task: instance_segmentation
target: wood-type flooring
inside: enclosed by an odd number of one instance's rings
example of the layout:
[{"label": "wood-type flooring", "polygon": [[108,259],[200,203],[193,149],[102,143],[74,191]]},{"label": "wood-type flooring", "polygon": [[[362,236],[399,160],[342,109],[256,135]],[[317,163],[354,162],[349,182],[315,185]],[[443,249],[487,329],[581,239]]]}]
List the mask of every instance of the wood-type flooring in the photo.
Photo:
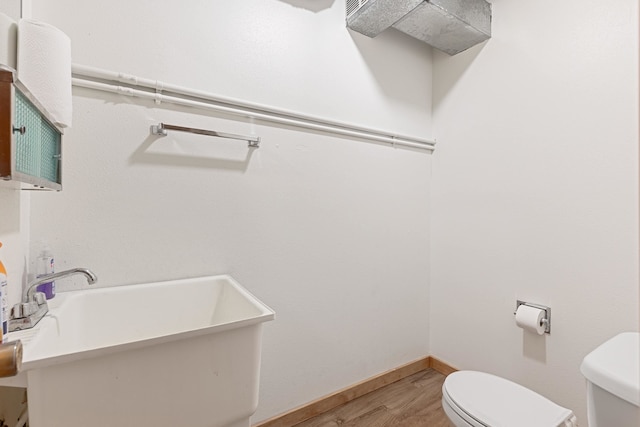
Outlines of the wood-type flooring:
[{"label": "wood-type flooring", "polygon": [[441,404],[442,395],[441,390],[445,376],[431,369],[427,369],[400,380],[301,423],[294,425],[298,427],[387,427],[393,426],[404,427],[449,427],[450,425]]}]

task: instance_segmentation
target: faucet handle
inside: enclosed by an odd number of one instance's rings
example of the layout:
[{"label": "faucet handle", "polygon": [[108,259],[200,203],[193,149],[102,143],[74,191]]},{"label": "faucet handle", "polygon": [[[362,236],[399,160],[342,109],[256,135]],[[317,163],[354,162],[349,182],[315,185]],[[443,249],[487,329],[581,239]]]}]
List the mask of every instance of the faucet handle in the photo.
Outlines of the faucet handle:
[{"label": "faucet handle", "polygon": [[34,300],[26,303],[19,303],[14,305],[11,312],[11,320],[23,319],[28,318],[39,311],[44,308],[43,314],[48,311],[46,297],[44,293],[35,293]]},{"label": "faucet handle", "polygon": [[25,318],[37,311],[38,307],[37,305],[31,302],[32,303],[21,303],[15,304],[12,310],[12,319],[18,319]]},{"label": "faucet handle", "polygon": [[34,295],[34,300],[37,304],[39,306],[46,304],[46,295],[42,292],[36,292]]},{"label": "faucet handle", "polygon": [[11,311],[12,319],[19,319],[28,317],[37,312],[44,304],[45,308],[47,305],[46,295],[41,292],[36,292],[34,295],[33,300],[25,303],[21,303],[15,304]]},{"label": "faucet handle", "polygon": [[24,314],[24,306],[28,306],[28,304],[18,303],[13,306],[11,313],[11,318],[14,319],[18,319],[26,317]]}]

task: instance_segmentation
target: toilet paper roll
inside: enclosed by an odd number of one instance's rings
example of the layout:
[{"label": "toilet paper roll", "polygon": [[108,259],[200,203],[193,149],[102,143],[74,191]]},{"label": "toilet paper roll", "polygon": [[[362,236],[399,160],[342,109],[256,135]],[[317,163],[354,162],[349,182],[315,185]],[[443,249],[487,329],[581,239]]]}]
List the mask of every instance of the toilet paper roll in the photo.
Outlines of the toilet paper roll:
[{"label": "toilet paper roll", "polygon": [[63,127],[70,127],[72,119],[71,54],[70,38],[60,30],[55,27],[45,23],[28,19],[21,19],[18,25],[18,35],[17,66],[18,78],[43,106],[53,118],[56,125]]},{"label": "toilet paper roll", "polygon": [[545,317],[545,311],[534,307],[522,304],[517,309],[515,317],[517,326],[527,331],[541,335],[545,333],[545,325],[542,321]]},{"label": "toilet paper roll", "polygon": [[15,70],[16,68],[17,35],[17,25],[15,21],[8,16],[0,12],[0,65],[5,65]]}]

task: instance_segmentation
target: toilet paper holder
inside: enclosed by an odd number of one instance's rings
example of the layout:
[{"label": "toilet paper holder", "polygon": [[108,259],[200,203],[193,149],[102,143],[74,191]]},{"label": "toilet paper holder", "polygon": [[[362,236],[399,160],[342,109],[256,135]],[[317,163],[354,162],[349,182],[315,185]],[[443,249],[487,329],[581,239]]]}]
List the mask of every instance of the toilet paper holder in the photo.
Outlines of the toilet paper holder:
[{"label": "toilet paper holder", "polygon": [[544,333],[550,334],[551,309],[550,307],[537,304],[519,300],[516,300],[516,308],[514,312],[514,316],[516,313],[519,306],[524,305],[536,308],[544,311],[546,316],[542,319],[542,323],[545,327]]}]

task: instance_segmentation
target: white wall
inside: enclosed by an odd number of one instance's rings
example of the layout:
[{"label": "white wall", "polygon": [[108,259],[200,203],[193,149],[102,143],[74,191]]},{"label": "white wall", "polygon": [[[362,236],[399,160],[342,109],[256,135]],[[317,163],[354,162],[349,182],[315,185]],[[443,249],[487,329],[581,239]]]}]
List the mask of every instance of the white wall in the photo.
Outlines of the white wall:
[{"label": "white wall", "polygon": [[0,183],[0,241],[2,245],[0,252],[0,259],[7,270],[8,298],[9,308],[20,301],[21,291],[25,277],[29,243],[29,195]]},{"label": "white wall", "polygon": [[[228,272],[275,310],[278,318],[265,328],[260,405],[255,422],[383,371],[428,354],[429,211],[430,154],[292,129],[253,124],[183,108],[160,105],[74,88],[74,126],[65,134],[63,158],[64,191],[32,196],[32,242],[46,237],[56,255],[57,270],[82,265],[96,271],[101,287]],[[187,6],[179,0],[90,2],[34,0],[33,17],[54,24],[71,36],[73,62],[120,71],[256,102],[427,138],[431,137],[431,49],[394,31],[372,40],[344,29],[344,1],[193,1]],[[149,135],[149,126],[160,121],[236,133],[254,133],[262,136],[262,146],[249,155],[245,144],[176,133],[160,140]],[[83,286],[83,282],[58,281],[59,290]]]},{"label": "white wall", "polygon": [[[558,1],[494,0],[493,5],[493,39],[454,58],[434,53],[434,122],[439,144],[433,160],[432,201],[431,352],[459,368],[484,370],[513,379],[576,411],[582,425],[586,425],[585,386],[578,368],[584,355],[614,334],[638,328],[638,6],[637,0],[611,2],[575,0]],[[513,314],[516,298],[544,304],[552,307],[552,334],[544,337],[527,336],[515,326]]]},{"label": "white wall", "polygon": [[[22,8],[21,3],[31,3],[26,0],[20,1],[22,0],[4,0],[0,5],[0,12],[8,16],[12,19],[16,21],[20,19],[23,6]],[[25,7],[28,8],[28,6]]]}]

